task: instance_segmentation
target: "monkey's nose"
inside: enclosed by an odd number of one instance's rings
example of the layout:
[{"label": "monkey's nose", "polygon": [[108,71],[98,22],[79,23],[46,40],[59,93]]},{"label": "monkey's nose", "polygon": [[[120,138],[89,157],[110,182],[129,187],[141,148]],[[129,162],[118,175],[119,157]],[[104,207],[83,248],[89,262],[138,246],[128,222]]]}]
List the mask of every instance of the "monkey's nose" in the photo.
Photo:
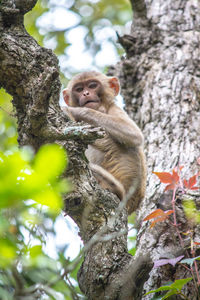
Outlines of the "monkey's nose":
[{"label": "monkey's nose", "polygon": [[85,91],[83,94],[84,96],[88,96],[89,95],[89,91]]}]

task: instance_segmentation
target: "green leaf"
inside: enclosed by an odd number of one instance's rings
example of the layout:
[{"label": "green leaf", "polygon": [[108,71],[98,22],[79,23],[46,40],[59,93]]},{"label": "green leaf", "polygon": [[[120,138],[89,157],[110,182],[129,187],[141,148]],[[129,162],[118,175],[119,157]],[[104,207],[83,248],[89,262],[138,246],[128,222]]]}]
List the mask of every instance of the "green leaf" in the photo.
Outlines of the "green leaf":
[{"label": "green leaf", "polygon": [[30,168],[26,168],[26,171],[21,173],[24,179],[25,180],[20,181],[20,185],[19,187],[23,192],[24,199],[30,198],[34,198],[34,195],[38,193],[42,190],[45,189],[48,184],[49,184],[48,179],[45,175],[45,174],[41,172],[37,172],[33,170],[29,167]]},{"label": "green leaf", "polygon": [[181,263],[185,263],[190,265],[191,266],[192,266],[195,260],[200,260],[200,256],[197,256],[199,257],[184,259],[179,262]]},{"label": "green leaf", "polygon": [[179,294],[180,293],[176,290],[172,290],[168,292],[160,299],[162,300],[166,299],[173,295]]},{"label": "green leaf", "polygon": [[0,239],[0,267],[4,268],[7,267],[12,264],[12,263],[16,256],[16,249],[17,251],[16,245],[9,240],[7,239]]},{"label": "green leaf", "polygon": [[30,257],[33,258],[34,258],[44,253],[42,251],[42,246],[40,245],[36,245],[30,248],[29,249]]},{"label": "green leaf", "polygon": [[45,145],[41,147],[37,154],[35,158],[34,169],[36,172],[42,175],[51,181],[56,179],[57,176],[61,175],[61,174],[64,170],[66,167],[67,161],[67,157],[66,153],[63,148],[62,148],[58,145],[54,144],[52,145]]},{"label": "green leaf", "polygon": [[128,216],[128,223],[134,225],[135,225],[136,221],[136,214],[134,213]]},{"label": "green leaf", "polygon": [[170,290],[174,291],[175,289],[176,293],[181,291],[182,287],[187,283],[192,280],[192,277],[189,278],[177,280],[175,280],[175,282],[170,285],[163,286],[155,290],[150,291],[144,295],[147,295],[153,293],[157,293],[157,292],[169,290],[170,292]]},{"label": "green leaf", "polygon": [[7,219],[8,218],[5,218],[0,212],[0,237],[4,236],[6,231],[9,229],[10,224]]},{"label": "green leaf", "polygon": [[171,287],[179,290],[180,292],[181,290],[185,284],[192,280],[192,277],[191,277],[189,278],[188,278],[176,280],[175,281],[171,286]]},{"label": "green leaf", "polygon": [[132,248],[128,251],[133,257],[135,255],[136,251],[136,247],[132,247],[134,248]]},{"label": "green leaf", "polygon": [[51,213],[56,214],[56,215],[59,214],[61,209],[62,209],[63,205],[63,201],[61,197],[50,187],[42,191],[36,195],[35,194],[34,200],[39,203],[48,207],[49,207]]},{"label": "green leaf", "polygon": [[[70,273],[70,277],[71,277],[75,280],[76,280],[78,271],[80,268],[83,262],[84,258],[82,256],[79,262],[77,264],[77,260],[79,259],[79,256],[77,256],[77,258],[75,258],[72,262],[71,261],[69,266],[68,266],[69,268],[75,264],[74,266],[76,266],[72,268],[72,272]],[[79,254],[80,256],[80,253]]]},{"label": "green leaf", "polygon": [[22,193],[23,195],[23,191],[24,190],[20,189],[20,182],[23,180],[21,170],[25,169],[27,166],[27,162],[23,159],[20,150],[7,156],[2,153],[0,153],[0,197],[1,201],[0,202],[0,208],[9,207],[16,204],[23,198]]},{"label": "green leaf", "polygon": [[199,222],[199,218],[200,214],[199,214],[195,204],[194,201],[190,200],[185,200],[183,203],[184,211],[188,220],[190,220],[194,223],[198,223]]},{"label": "green leaf", "polygon": [[155,290],[149,291],[149,292],[144,295],[147,295],[152,293],[156,293],[162,291],[171,290],[172,289],[171,286],[163,286]]},{"label": "green leaf", "polygon": [[36,24],[37,18],[47,11],[47,1],[37,1],[37,2],[33,9],[25,15],[25,25],[26,29],[30,35],[34,37],[41,46],[43,46],[43,42],[44,36],[41,35]]}]

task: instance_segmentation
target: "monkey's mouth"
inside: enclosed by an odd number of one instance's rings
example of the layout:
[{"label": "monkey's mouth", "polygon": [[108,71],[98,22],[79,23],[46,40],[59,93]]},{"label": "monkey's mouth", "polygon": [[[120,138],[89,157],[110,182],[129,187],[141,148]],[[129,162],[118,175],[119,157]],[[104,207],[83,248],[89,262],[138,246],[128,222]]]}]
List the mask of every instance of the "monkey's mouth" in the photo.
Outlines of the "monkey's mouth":
[{"label": "monkey's mouth", "polygon": [[87,100],[86,102],[85,100],[85,104],[84,102],[82,106],[89,107],[90,107],[97,104],[98,103],[100,102],[97,100]]}]

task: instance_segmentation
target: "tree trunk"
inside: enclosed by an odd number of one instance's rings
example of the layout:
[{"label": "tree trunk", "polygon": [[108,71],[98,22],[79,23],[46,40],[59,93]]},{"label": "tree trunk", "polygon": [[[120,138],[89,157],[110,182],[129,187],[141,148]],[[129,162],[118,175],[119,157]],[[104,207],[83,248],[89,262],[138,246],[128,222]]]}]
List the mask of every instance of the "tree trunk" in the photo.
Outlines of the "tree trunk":
[{"label": "tree trunk", "polygon": [[[151,229],[142,219],[149,213],[158,208],[165,210],[171,209],[171,191],[166,192],[152,171],[170,171],[178,165],[184,165],[182,172],[187,178],[197,173],[199,150],[200,115],[199,110],[200,103],[199,72],[200,48],[199,43],[200,5],[198,1],[190,0],[160,0],[132,1],[134,20],[130,36],[119,38],[127,53],[127,57],[112,71],[120,77],[123,95],[126,103],[126,109],[142,129],[145,138],[148,172],[147,194],[137,214],[139,231],[137,252],[134,258],[127,252],[127,219],[126,208],[120,207],[118,198],[99,187],[88,169],[83,153],[88,143],[103,136],[103,132],[81,124],[73,124],[62,113],[58,104],[60,85],[57,60],[52,51],[40,47],[33,38],[28,35],[23,26],[23,15],[35,6],[36,0],[2,0],[0,6],[0,86],[4,87],[13,97],[13,104],[16,110],[20,146],[30,144],[36,151],[44,143],[57,142],[67,149],[70,163],[65,175],[73,181],[74,192],[65,196],[66,210],[79,226],[81,236],[86,247],[85,258],[78,275],[79,285],[89,299],[127,300],[132,299],[148,299],[152,297],[143,295],[149,291],[176,279],[191,277],[191,272],[186,270],[182,265],[177,264],[173,267],[169,264],[152,270],[152,261],[164,258],[172,258],[182,255],[187,256],[185,249],[190,247],[189,235],[181,236],[184,247],[180,246],[180,233],[193,229],[193,240],[199,240],[199,226],[186,221],[180,200],[188,195],[177,194],[176,211],[179,227],[171,226],[169,221],[161,222]],[[198,299],[198,288],[192,280],[181,292],[189,299]],[[196,192],[189,196],[198,204],[200,195]],[[176,299],[182,299],[180,295]],[[190,254],[191,250],[186,251]]]},{"label": "tree trunk", "polygon": [[[187,178],[197,173],[199,167],[196,161],[200,155],[200,73],[199,69],[200,57],[200,2],[191,0],[175,0],[137,1],[131,0],[134,13],[131,35],[118,38],[126,50],[128,57],[117,66],[118,75],[121,79],[122,91],[126,104],[126,110],[138,123],[144,133],[148,170],[148,180],[146,197],[138,212],[138,223],[139,230],[137,238],[137,253],[151,253],[152,262],[162,258],[173,258],[182,254],[188,257],[180,245],[180,241],[176,233],[176,229],[167,222],[163,222],[151,229],[149,225],[141,223],[142,219],[156,208],[171,209],[170,201],[173,192],[164,192],[164,187],[152,172],[156,171],[161,172],[165,171],[169,172],[177,166],[183,166],[182,175]],[[150,271],[149,280],[145,283],[143,292],[147,292],[176,279],[180,279],[192,276],[191,272],[187,272],[184,267],[177,265],[173,267],[168,265]],[[199,226],[194,227],[184,216],[181,200],[186,197],[177,195],[176,215],[178,215],[179,231],[184,232],[194,229],[192,240],[200,240],[200,233]],[[191,282],[184,287],[183,294],[190,299],[200,299],[196,286]],[[198,192],[190,194],[189,198],[194,200],[199,208],[200,196]],[[191,253],[189,236],[184,236],[183,241],[185,246]],[[151,299],[152,295],[146,296],[139,299]],[[177,295],[177,299],[183,298]],[[196,256],[200,254],[198,250]]]}]

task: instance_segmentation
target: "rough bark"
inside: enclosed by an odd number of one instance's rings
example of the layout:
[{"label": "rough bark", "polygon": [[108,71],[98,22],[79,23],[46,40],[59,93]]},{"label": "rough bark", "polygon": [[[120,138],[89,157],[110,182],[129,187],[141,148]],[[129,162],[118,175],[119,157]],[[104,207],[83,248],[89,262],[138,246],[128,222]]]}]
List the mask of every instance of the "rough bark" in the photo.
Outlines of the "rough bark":
[{"label": "rough bark", "polygon": [[[182,172],[188,176],[197,172],[196,160],[199,155],[199,144],[200,120],[199,109],[200,103],[199,72],[200,48],[199,43],[200,11],[199,2],[192,0],[160,0],[132,1],[134,19],[131,34],[119,39],[127,53],[127,58],[123,60],[114,71],[121,79],[123,93],[129,115],[134,118],[142,129],[145,136],[148,167],[148,183],[147,194],[138,213],[138,248],[135,258],[127,253],[127,217],[126,210],[117,208],[119,204],[118,198],[98,187],[87,166],[83,153],[88,143],[103,135],[102,131],[80,124],[75,126],[63,115],[58,103],[60,88],[58,65],[56,57],[51,51],[39,46],[33,38],[28,35],[23,26],[23,15],[35,5],[36,0],[2,0],[0,6],[0,86],[4,87],[12,96],[18,122],[19,146],[30,144],[36,151],[43,143],[57,142],[67,149],[70,163],[65,175],[71,178],[76,191],[65,197],[66,210],[79,226],[81,236],[86,246],[85,258],[78,276],[80,287],[89,299],[118,299],[122,300],[135,299],[151,299],[143,294],[171,280],[190,277],[180,265],[173,268],[168,265],[154,270],[151,261],[164,257],[175,257],[185,252],[177,238],[176,230],[169,226],[169,222],[163,222],[151,229],[145,224],[141,223],[142,218],[158,206],[168,210],[172,194],[163,192],[163,187],[153,175],[152,171],[169,171],[179,163],[185,166]],[[178,221],[181,225],[181,230],[186,231],[190,226],[186,220],[179,200],[177,209]],[[189,299],[198,299],[196,289],[190,284],[185,287],[184,292]],[[199,237],[199,229],[197,225],[194,229],[194,238]],[[198,205],[199,195],[196,193],[192,196]],[[185,247],[189,246],[189,242],[185,239]]]},{"label": "rough bark", "polygon": [[[164,184],[157,184],[160,182],[151,171],[165,171],[169,172],[178,165],[183,165],[182,176],[187,178],[197,173],[199,167],[197,162],[200,152],[200,75],[199,67],[200,59],[200,2],[191,0],[175,0],[137,1],[131,0],[134,12],[135,12],[130,36],[119,38],[127,53],[127,58],[117,66],[117,72],[121,80],[122,88],[122,93],[126,102],[126,110],[139,124],[145,136],[145,145],[148,167],[148,180],[146,197],[138,213],[138,221],[139,227],[137,253],[151,253],[152,262],[161,258],[169,258],[176,257],[182,254],[186,255],[180,244],[175,228],[170,226],[168,222],[163,222],[151,229],[141,222],[143,218],[156,208],[170,209],[171,192],[164,192]],[[184,268],[179,265],[175,267],[168,265],[151,271],[149,279],[145,284],[143,292],[148,292],[176,279],[191,277],[191,272],[186,272]],[[193,239],[199,240],[200,236],[199,224],[193,227],[185,217],[182,207],[183,196],[177,195],[177,210],[179,229],[182,233],[194,229]],[[197,288],[191,283],[184,286],[183,293],[190,299],[199,299]],[[188,197],[194,200],[199,209],[200,193],[198,192]],[[190,239],[186,235],[183,239],[185,246],[190,251]],[[151,299],[152,295],[141,298],[144,299]],[[176,299],[183,299],[178,295]]]},{"label": "rough bark", "polygon": [[58,104],[60,88],[59,72],[57,59],[51,50],[40,47],[34,39],[28,35],[23,24],[23,15],[35,6],[36,0],[22,1],[16,0],[1,1],[0,10],[0,86],[13,96],[13,105],[15,109],[18,123],[18,141],[20,146],[30,145],[37,151],[42,144],[52,142],[57,142],[67,149],[70,163],[65,175],[73,182],[74,192],[65,197],[66,211],[74,220],[79,227],[81,236],[86,246],[85,259],[79,273],[79,284],[84,293],[91,299],[128,299],[137,288],[137,294],[141,293],[143,284],[152,266],[144,256],[136,260],[127,252],[127,213],[123,206],[115,213],[120,201],[117,197],[99,187],[87,167],[87,163],[83,153],[87,145],[104,134],[101,129],[95,129],[88,125],[72,124],[63,114]]}]

